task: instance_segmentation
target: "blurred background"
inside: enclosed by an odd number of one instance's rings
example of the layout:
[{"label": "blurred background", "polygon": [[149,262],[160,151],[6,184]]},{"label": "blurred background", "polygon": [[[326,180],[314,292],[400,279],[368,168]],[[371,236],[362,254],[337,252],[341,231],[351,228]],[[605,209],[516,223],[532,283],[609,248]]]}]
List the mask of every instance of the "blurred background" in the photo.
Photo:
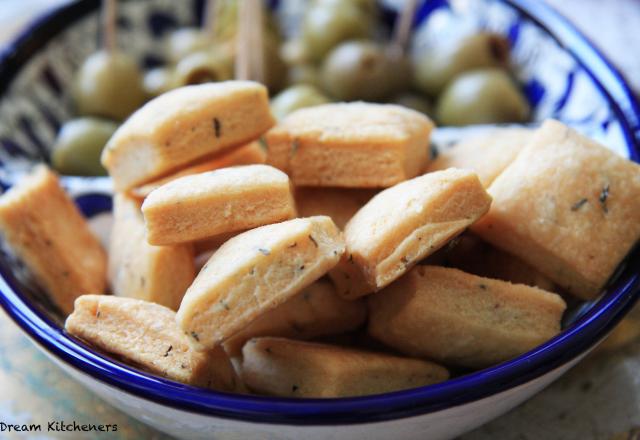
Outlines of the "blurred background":
[{"label": "blurred background", "polygon": [[[567,17],[599,47],[605,52],[610,59],[626,76],[636,93],[640,93],[640,33],[638,29],[640,25],[640,0],[538,0],[545,1]],[[13,35],[20,30],[29,20],[48,9],[73,0],[0,0],[0,47]]]}]

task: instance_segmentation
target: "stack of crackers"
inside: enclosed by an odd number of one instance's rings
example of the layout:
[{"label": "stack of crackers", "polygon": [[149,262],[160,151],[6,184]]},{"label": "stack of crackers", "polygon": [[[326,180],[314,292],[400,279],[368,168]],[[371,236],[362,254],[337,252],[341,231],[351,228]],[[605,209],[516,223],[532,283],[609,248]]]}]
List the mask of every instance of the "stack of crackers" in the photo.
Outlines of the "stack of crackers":
[{"label": "stack of crackers", "polygon": [[0,226],[4,237],[66,317],[66,332],[141,369],[184,383],[221,390],[297,397],[338,397],[380,393],[435,383],[448,379],[450,369],[480,369],[523,354],[559,334],[566,305],[563,294],[590,301],[596,297],[640,235],[640,167],[556,121],[549,120],[536,129],[503,129],[463,142],[431,161],[430,138],[434,125],[426,116],[400,106],[359,102],[326,104],[296,111],[275,126],[264,86],[244,80],[177,88],[145,104],[118,129],[103,152],[102,161],[110,173],[115,190],[110,250],[105,252],[51,170],[42,166],[0,198]]}]

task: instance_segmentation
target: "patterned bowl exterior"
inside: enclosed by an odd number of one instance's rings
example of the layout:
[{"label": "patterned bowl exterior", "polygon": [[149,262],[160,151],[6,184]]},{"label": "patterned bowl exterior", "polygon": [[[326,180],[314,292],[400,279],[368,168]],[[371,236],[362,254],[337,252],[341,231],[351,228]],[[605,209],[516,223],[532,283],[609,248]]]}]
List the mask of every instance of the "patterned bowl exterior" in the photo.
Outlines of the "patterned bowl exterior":
[{"label": "patterned bowl exterior", "polygon": [[[532,380],[568,362],[590,349],[617,323],[637,300],[640,269],[640,257],[631,255],[608,287],[596,301],[575,306],[566,320],[562,334],[530,352],[499,365],[440,384],[376,396],[343,399],[301,400],[232,395],[199,389],[152,376],[111,359],[66,335],[45,296],[35,286],[23,266],[5,249],[0,249],[0,304],[31,338],[61,361],[122,390],[173,407],[221,417],[275,423],[304,424],[346,424],[387,420],[432,412],[489,396]],[[419,4],[413,39],[417,47],[440,43],[458,32],[487,28],[508,36],[511,42],[515,71],[534,110],[533,123],[554,117],[593,137],[621,155],[637,161],[640,128],[638,107],[625,83],[613,67],[568,22],[537,0],[425,0]],[[38,21],[0,55],[0,187],[7,188],[35,162],[47,161],[59,125],[74,115],[68,87],[80,62],[97,48],[98,0],[83,0],[52,12]],[[202,0],[121,1],[118,41],[146,67],[162,64],[162,37],[177,27],[197,25],[202,9]],[[89,218],[111,210],[110,185],[108,178],[62,177],[63,183]],[[304,7],[304,0],[271,1],[279,18],[288,24]],[[480,127],[440,129],[434,142],[439,149]],[[390,22],[394,18],[393,0],[386,0],[384,17]]]}]

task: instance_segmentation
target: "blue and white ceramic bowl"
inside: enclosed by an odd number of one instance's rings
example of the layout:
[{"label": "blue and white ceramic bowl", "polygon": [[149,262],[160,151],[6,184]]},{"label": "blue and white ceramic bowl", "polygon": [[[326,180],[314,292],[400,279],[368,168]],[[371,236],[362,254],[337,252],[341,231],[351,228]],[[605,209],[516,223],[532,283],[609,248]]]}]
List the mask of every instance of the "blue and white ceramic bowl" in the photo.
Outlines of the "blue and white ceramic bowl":
[{"label": "blue and white ceramic bowl", "polygon": [[[48,304],[18,262],[5,252],[0,253],[0,304],[18,325],[50,358],[70,375],[110,403],[146,423],[180,438],[258,439],[426,439],[452,438],[480,425],[518,405],[556,379],[579,360],[603,338],[633,305],[639,294],[640,258],[632,254],[597,301],[574,307],[564,323],[564,332],[540,347],[510,361],[436,385],[369,397],[337,399],[286,399],[226,394],[191,387],[147,374],[105,356],[65,334],[58,319],[49,312]],[[517,73],[534,108],[534,119],[558,118],[603,143],[621,155],[637,161],[640,157],[640,112],[625,82],[600,53],[571,24],[537,0],[433,0],[420,3],[415,32],[416,44],[434,44],[464,29],[487,28],[504,33],[512,41]],[[83,0],[53,12],[36,22],[0,56],[0,184],[6,188],[35,161],[48,161],[48,153],[60,123],[72,116],[68,85],[78,64],[97,47],[98,0]],[[162,56],[160,37],[177,26],[196,24],[203,1],[131,0],[121,2],[120,41],[147,66],[159,63]],[[109,184],[106,178],[87,179],[66,177],[62,180],[89,218],[110,210]],[[302,0],[282,0],[273,6],[284,16],[284,2],[300,9]],[[460,135],[458,131],[442,130],[438,136],[443,143]]]}]

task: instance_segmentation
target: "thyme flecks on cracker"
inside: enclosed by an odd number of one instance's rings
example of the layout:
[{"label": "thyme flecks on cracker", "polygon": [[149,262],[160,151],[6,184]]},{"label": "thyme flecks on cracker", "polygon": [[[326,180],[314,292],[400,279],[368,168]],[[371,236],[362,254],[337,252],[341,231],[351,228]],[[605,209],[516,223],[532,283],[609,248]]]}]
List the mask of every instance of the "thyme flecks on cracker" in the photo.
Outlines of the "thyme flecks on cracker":
[{"label": "thyme flecks on cracker", "polygon": [[599,196],[599,201],[605,214],[608,213],[607,200],[609,196],[609,192],[610,188],[609,184],[606,184],[602,189],[602,190]]},{"label": "thyme flecks on cracker", "polygon": [[583,206],[587,203],[588,203],[588,199],[584,198],[582,198],[582,199],[578,201],[571,206],[571,211],[577,211]]},{"label": "thyme flecks on cracker", "polygon": [[216,138],[220,138],[221,136],[221,123],[218,118],[214,118],[213,121],[213,123],[215,135]]}]

